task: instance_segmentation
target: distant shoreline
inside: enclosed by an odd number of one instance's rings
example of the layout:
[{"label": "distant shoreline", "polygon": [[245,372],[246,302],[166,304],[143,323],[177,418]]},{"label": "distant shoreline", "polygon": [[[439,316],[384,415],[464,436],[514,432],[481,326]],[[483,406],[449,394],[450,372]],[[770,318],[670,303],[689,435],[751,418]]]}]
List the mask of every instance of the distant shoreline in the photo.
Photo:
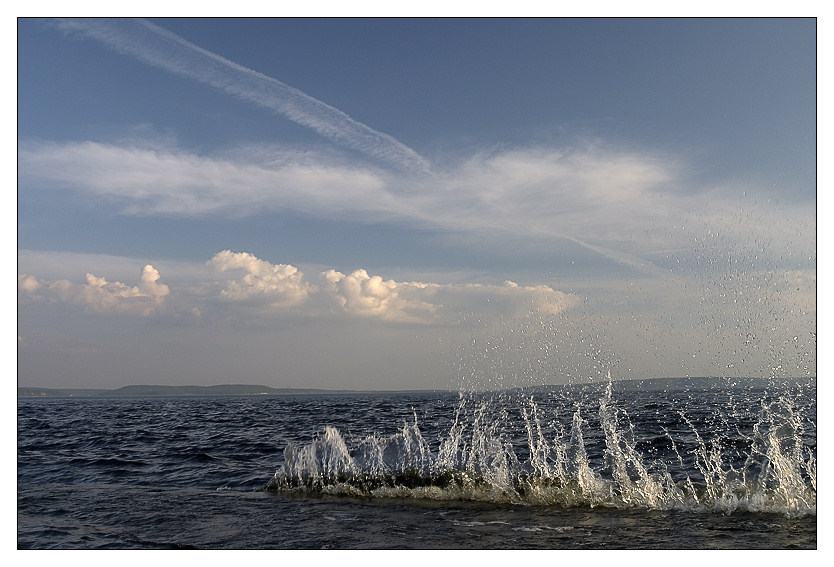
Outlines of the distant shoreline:
[{"label": "distant shoreline", "polygon": [[[433,392],[445,392],[454,393],[454,390],[357,390],[302,388],[275,388],[261,385],[241,384],[226,384],[209,386],[131,385],[113,389],[64,389],[33,387],[18,387],[18,398],[73,397],[85,398],[98,397],[171,397],[194,396],[255,396],[259,395],[274,396],[316,395],[386,394]],[[613,382],[615,389],[630,391],[636,390],[659,391],[673,389],[728,387],[733,388],[765,387],[777,384],[793,384],[816,385],[816,377],[774,379],[762,378],[686,377],[682,378],[666,378],[619,380]],[[604,384],[604,382],[543,386],[533,386],[529,389],[597,385]],[[511,388],[515,390],[528,388]]]},{"label": "distant shoreline", "polygon": [[373,393],[369,391],[357,390],[325,389],[309,388],[276,388],[260,385],[253,385],[223,384],[225,385],[201,386],[140,385],[131,385],[113,389],[63,389],[28,387],[18,387],[18,397],[146,397],[217,396],[238,396],[242,395],[253,396],[276,396],[330,394],[350,394]]}]

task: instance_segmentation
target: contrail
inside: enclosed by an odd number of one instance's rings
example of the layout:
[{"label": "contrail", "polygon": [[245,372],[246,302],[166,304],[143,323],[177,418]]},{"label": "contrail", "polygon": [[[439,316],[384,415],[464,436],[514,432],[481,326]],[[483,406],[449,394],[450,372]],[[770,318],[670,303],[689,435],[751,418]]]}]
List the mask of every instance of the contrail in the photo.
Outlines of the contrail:
[{"label": "contrail", "polygon": [[412,172],[425,173],[429,171],[428,162],[415,151],[388,135],[377,131],[351,118],[343,112],[316,99],[280,81],[238,64],[197,46],[162,28],[142,19],[60,19],[56,21],[57,27],[65,31],[78,33],[101,42],[120,52],[134,57],[157,68],[206,84],[283,116],[299,124],[311,128],[327,139],[399,168]]},{"label": "contrail", "polygon": [[659,267],[649,261],[627,253],[591,244],[572,236],[563,236],[564,238],[601,255],[622,265],[628,266],[647,274],[664,277],[670,277],[670,272]]}]

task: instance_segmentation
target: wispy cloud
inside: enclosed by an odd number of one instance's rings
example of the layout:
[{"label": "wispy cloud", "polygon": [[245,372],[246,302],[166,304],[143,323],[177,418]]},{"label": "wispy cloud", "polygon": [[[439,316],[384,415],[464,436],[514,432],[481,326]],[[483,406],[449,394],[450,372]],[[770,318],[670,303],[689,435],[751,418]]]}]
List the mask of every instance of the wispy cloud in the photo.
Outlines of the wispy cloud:
[{"label": "wispy cloud", "polygon": [[382,177],[362,165],[335,164],[325,156],[274,153],[269,160],[254,161],[264,153],[250,151],[248,157],[199,155],[151,141],[127,146],[86,141],[59,143],[22,142],[18,150],[19,178],[35,184],[44,183],[106,198],[123,204],[125,213],[199,216],[216,212],[250,214],[276,208],[289,208],[303,212],[339,216],[362,213],[371,221],[374,214],[383,214],[427,225],[465,231],[487,229],[528,236],[618,236],[624,224],[631,227],[667,216],[681,201],[681,178],[674,164],[640,153],[585,147],[566,150],[551,148],[525,148],[473,157],[452,165],[428,180]]},{"label": "wispy cloud", "polygon": [[64,31],[78,33],[101,42],[113,49],[136,58],[157,68],[203,83],[275,113],[314,130],[322,136],[347,148],[361,152],[377,160],[407,171],[422,173],[429,171],[428,163],[416,152],[389,135],[377,131],[351,118],[345,113],[278,80],[238,64],[193,44],[162,28],[142,19],[118,19],[94,18],[90,19],[59,19],[54,24]]},{"label": "wispy cloud", "polygon": [[272,158],[262,163],[201,156],[158,145],[120,146],[87,141],[61,144],[43,143],[22,144],[18,151],[19,179],[70,189],[97,196],[120,205],[123,213],[143,215],[157,214],[195,216],[219,213],[246,215],[267,210],[290,209],[301,212],[323,214],[336,211],[390,209],[388,192],[382,179],[372,170],[329,164],[292,155],[285,160]]},{"label": "wispy cloud", "polygon": [[226,152],[222,155],[198,155],[150,140],[133,146],[90,142],[21,143],[18,154],[19,178],[29,186],[43,185],[69,189],[117,203],[125,214],[199,216],[213,214],[247,215],[282,209],[318,216],[374,222],[393,219],[417,226],[456,232],[549,241],[566,239],[612,261],[648,273],[658,274],[657,262],[667,271],[697,261],[697,255],[715,257],[714,247],[754,248],[760,257],[815,255],[814,203],[772,203],[765,192],[741,183],[699,187],[686,177],[680,159],[597,144],[562,148],[528,147],[473,156],[449,165],[428,179],[379,175],[377,170],[354,164],[334,162],[324,155],[271,151]]}]

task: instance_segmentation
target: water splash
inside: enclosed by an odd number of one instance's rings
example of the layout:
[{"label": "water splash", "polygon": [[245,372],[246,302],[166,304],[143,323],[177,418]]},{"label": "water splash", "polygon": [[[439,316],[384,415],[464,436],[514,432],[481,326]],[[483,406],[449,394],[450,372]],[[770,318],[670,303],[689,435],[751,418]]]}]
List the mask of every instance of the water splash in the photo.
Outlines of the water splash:
[{"label": "water splash", "polygon": [[799,394],[742,391],[744,399],[758,399],[759,412],[739,410],[740,402],[724,412],[708,410],[713,391],[683,391],[661,404],[627,392],[616,398],[610,381],[604,388],[516,390],[484,393],[461,392],[449,425],[430,434],[421,430],[416,414],[391,435],[371,434],[348,443],[336,427],[327,426],[308,444],[287,446],[283,461],[266,489],[368,497],[397,497],[494,502],[569,507],[603,507],[666,510],[673,509],[725,513],[740,511],[781,513],[793,517],[816,514],[816,462],[815,427],[806,414],[810,405]]}]

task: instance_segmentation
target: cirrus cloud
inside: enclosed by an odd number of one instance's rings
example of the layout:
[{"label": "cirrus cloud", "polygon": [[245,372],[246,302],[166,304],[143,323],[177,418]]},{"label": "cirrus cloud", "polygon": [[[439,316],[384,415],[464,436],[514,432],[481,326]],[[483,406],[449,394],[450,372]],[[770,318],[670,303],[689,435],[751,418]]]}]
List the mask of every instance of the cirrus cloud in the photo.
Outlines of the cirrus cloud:
[{"label": "cirrus cloud", "polygon": [[170,32],[143,19],[99,18],[72,18],[55,20],[54,25],[67,32],[79,34],[97,40],[117,51],[134,57],[150,65],[210,86],[275,113],[314,130],[322,136],[348,148],[361,152],[372,158],[411,172],[426,173],[429,165],[420,155],[391,136],[377,131],[351,118],[343,112],[289,85],[201,48]]},{"label": "cirrus cloud", "polygon": [[431,178],[396,177],[360,164],[334,160],[332,155],[261,148],[230,149],[221,155],[198,155],[151,139],[124,145],[90,141],[57,143],[21,142],[18,153],[18,179],[29,188],[46,187],[69,190],[119,205],[121,214],[202,217],[213,215],[250,216],[283,209],[317,217],[375,222],[389,221],[454,233],[486,234],[531,240],[568,240],[610,260],[652,273],[658,250],[689,247],[717,233],[737,239],[766,240],[779,233],[778,248],[770,247],[775,258],[801,248],[814,236],[813,203],[776,203],[751,183],[725,183],[703,188],[686,178],[684,161],[666,155],[613,147],[600,143],[563,147],[526,147],[475,155],[437,169]]},{"label": "cirrus cloud", "polygon": [[18,153],[19,179],[51,187],[69,189],[119,204],[124,214],[145,215],[174,215],[191,217],[223,213],[246,215],[267,210],[291,209],[311,213],[354,209],[358,204],[364,209],[370,203],[386,201],[386,195],[383,180],[371,171],[336,165],[327,165],[289,152],[285,159],[258,163],[192,154],[154,143],[124,146],[87,141],[67,143],[22,143]]}]

